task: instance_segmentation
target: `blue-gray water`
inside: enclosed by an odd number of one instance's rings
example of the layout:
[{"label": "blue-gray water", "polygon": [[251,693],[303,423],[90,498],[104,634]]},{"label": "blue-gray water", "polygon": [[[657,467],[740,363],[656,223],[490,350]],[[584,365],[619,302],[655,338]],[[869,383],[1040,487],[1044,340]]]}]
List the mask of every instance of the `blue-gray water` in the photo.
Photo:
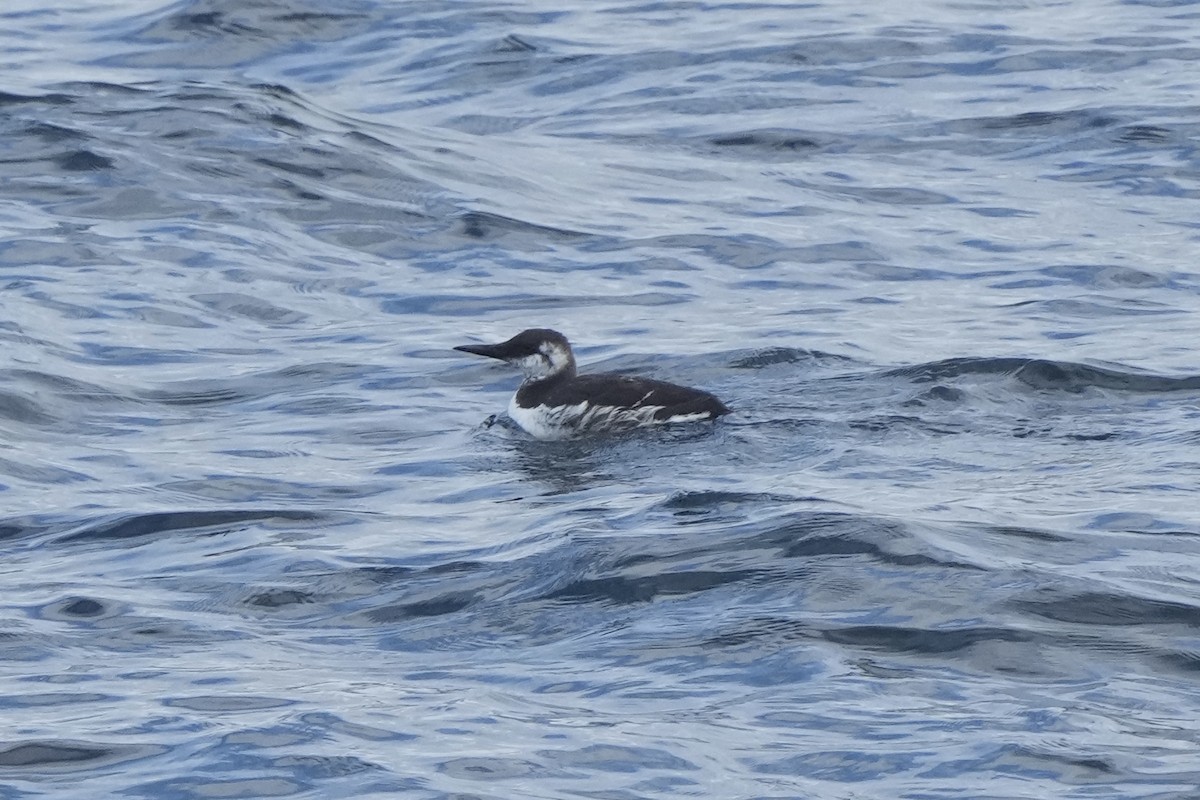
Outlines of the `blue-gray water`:
[{"label": "blue-gray water", "polygon": [[[228,0],[64,4],[10,0],[0,21],[0,798],[261,798],[1194,798],[1200,779],[1200,2],[539,3]],[[564,330],[587,367],[648,374],[710,389],[738,411],[718,424],[573,443],[539,443],[488,416],[503,411],[516,376],[451,347],[505,338],[532,325]]]}]

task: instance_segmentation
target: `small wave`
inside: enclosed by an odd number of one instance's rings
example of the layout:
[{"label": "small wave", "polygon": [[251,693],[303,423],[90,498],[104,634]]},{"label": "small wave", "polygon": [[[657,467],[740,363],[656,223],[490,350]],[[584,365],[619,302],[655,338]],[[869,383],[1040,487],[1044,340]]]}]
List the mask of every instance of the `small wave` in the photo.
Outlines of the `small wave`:
[{"label": "small wave", "polygon": [[647,576],[614,576],[573,581],[546,595],[544,599],[580,602],[601,601],[618,604],[643,603],[663,595],[677,595],[701,592],[731,583],[752,579],[764,574],[755,570],[710,571],[697,570],[684,572],[661,572]]},{"label": "small wave", "polygon": [[707,141],[715,147],[726,149],[734,148],[751,152],[758,158],[768,153],[813,154],[823,146],[818,137],[801,134],[791,130],[780,129],[756,130],[729,133],[711,137]]},{"label": "small wave", "polygon": [[476,211],[469,211],[461,215],[460,222],[462,233],[469,238],[492,241],[516,235],[532,237],[541,249],[547,239],[567,242],[588,239],[592,237],[588,234],[578,231],[527,222],[514,218],[495,213]]},{"label": "small wave", "polygon": [[1067,133],[1091,129],[1113,127],[1118,121],[1115,117],[1087,109],[1059,112],[1031,111],[1005,116],[983,117],[963,120],[954,127],[967,132],[1011,132],[1023,135],[1032,128],[1038,130],[1040,135],[1045,135],[1046,130],[1051,128],[1060,133]]},{"label": "small wave", "polygon": [[1014,601],[1013,606],[1024,612],[1059,622],[1108,626],[1181,625],[1200,629],[1200,607],[1179,602],[1145,598],[1123,593],[1085,591],[1044,599],[1022,599]]},{"label": "small wave", "polygon": [[95,541],[108,541],[170,533],[208,529],[207,533],[220,533],[224,529],[246,523],[272,521],[276,520],[311,523],[327,519],[327,515],[316,512],[284,509],[244,510],[225,510],[161,512],[129,515],[89,522],[57,540],[64,543]]},{"label": "small wave", "polygon": [[848,357],[822,351],[788,347],[771,347],[751,351],[736,357],[730,362],[729,367],[733,369],[760,369],[781,364],[806,363],[833,363],[839,365],[852,364],[853,360]]},{"label": "small wave", "polygon": [[92,770],[136,759],[160,755],[168,751],[167,747],[143,745],[138,746],[106,744],[77,740],[58,739],[21,741],[0,750],[0,770],[31,770],[39,773]]},{"label": "small wave", "polygon": [[227,379],[175,381],[160,388],[140,391],[137,396],[140,401],[171,406],[194,406],[217,405],[309,391],[313,386],[329,386],[362,374],[366,368],[357,364],[316,363],[298,365]]},{"label": "small wave", "polygon": [[381,303],[385,312],[399,315],[420,314],[436,316],[480,317],[485,308],[490,314],[502,311],[525,312],[578,308],[586,306],[612,307],[637,306],[652,307],[681,304],[693,299],[690,294],[647,291],[633,294],[551,295],[511,294],[499,296],[483,297],[477,292],[459,295],[410,295]]},{"label": "small wave", "polygon": [[70,94],[50,93],[38,95],[23,95],[0,91],[0,107],[10,105],[37,104],[62,105],[70,105],[74,99]]},{"label": "small wave", "polygon": [[1089,388],[1148,393],[1200,390],[1200,376],[1166,376],[1043,359],[1003,357],[993,358],[963,357],[943,360],[885,371],[885,377],[904,377],[920,383],[978,375],[1011,375],[1021,382],[1034,389],[1079,392]]},{"label": "small wave", "polygon": [[741,507],[747,504],[773,504],[798,499],[774,494],[730,491],[710,490],[706,491],[687,491],[674,494],[660,504],[661,508],[685,514],[703,513],[736,504]]},{"label": "small wave", "polygon": [[44,407],[25,397],[0,390],[0,419],[32,426],[46,426],[56,422],[57,418],[49,414]]},{"label": "small wave", "polygon": [[927,654],[945,654],[960,651],[981,643],[994,642],[1008,642],[1029,643],[1037,638],[1034,634],[992,626],[975,626],[943,630],[881,625],[863,625],[824,630],[821,634],[828,641],[840,644],[875,650],[903,653]]}]

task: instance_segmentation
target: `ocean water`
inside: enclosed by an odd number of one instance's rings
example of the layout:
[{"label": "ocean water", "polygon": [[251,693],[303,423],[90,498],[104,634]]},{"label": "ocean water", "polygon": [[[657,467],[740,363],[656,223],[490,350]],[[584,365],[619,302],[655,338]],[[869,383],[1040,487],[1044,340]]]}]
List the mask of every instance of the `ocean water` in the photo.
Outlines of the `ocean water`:
[{"label": "ocean water", "polygon": [[[543,3],[251,0],[7,3],[0,20],[0,798],[232,798],[1186,798],[1200,793],[1200,2]],[[538,325],[567,333],[584,368],[650,375],[711,389],[737,412],[717,423],[566,442],[532,441],[502,416],[517,376],[453,349]]]}]

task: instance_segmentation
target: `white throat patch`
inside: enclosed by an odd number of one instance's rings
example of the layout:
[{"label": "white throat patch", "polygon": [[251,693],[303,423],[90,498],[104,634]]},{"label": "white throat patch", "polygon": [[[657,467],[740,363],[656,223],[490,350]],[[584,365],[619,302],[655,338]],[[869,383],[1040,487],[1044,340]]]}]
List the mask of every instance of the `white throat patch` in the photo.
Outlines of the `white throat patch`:
[{"label": "white throat patch", "polygon": [[515,360],[512,363],[521,369],[526,378],[533,379],[543,378],[560,372],[570,364],[571,358],[569,351],[562,346],[549,342],[545,342],[540,347],[538,352]]},{"label": "white throat patch", "polygon": [[550,368],[550,373],[557,373],[568,367],[571,360],[571,356],[569,350],[557,344],[548,342],[540,346],[540,351],[546,358]]}]

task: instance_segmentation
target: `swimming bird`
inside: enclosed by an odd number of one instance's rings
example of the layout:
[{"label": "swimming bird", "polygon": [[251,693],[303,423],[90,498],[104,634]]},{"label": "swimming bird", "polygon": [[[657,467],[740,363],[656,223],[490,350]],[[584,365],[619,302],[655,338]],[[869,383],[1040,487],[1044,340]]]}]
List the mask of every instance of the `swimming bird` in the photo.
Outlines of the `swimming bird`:
[{"label": "swimming bird", "polygon": [[709,392],[652,379],[608,373],[578,375],[572,348],[563,334],[549,329],[528,329],[503,342],[495,344],[457,346],[455,350],[498,359],[521,369],[525,378],[508,405],[509,416],[524,430],[538,439],[563,439],[590,432],[625,430],[652,425],[710,420],[729,413],[730,409]]}]

